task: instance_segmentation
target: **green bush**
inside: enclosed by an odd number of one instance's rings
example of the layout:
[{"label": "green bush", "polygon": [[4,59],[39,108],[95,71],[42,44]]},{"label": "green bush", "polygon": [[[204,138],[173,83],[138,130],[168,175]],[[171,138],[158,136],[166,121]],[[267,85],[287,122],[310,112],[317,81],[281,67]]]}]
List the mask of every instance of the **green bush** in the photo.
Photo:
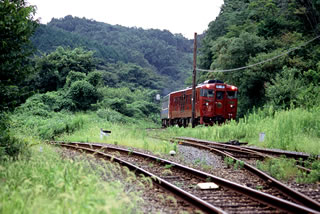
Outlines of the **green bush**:
[{"label": "green bush", "polygon": [[98,92],[95,87],[88,82],[83,80],[81,81],[77,81],[72,84],[67,93],[67,97],[70,98],[75,105],[77,110],[87,110],[91,108],[91,104],[93,104],[97,102],[99,98],[100,97]]},{"label": "green bush", "polygon": [[87,76],[86,79],[89,83],[95,87],[100,86],[103,84],[103,76],[101,71],[92,71],[94,72],[90,72]]},{"label": "green bush", "polygon": [[99,109],[97,112],[98,117],[105,119],[110,122],[116,123],[118,122],[123,123],[132,122],[132,119],[116,111],[109,108],[105,108],[103,109]]},{"label": "green bush", "polygon": [[153,90],[141,90],[139,89],[132,91],[128,88],[123,87],[121,88],[111,88],[106,87],[98,89],[103,97],[103,101],[98,104],[97,107],[102,109],[106,108],[110,108],[116,111],[129,117],[142,118],[148,117],[152,114],[157,114],[160,112],[159,108],[159,104],[155,103],[154,102],[155,95],[157,92]]},{"label": "green bush", "polygon": [[10,133],[9,126],[10,120],[8,116],[4,113],[1,113],[0,116],[0,161],[5,160],[10,157],[16,159],[20,154],[29,152],[27,147],[27,143],[26,142],[15,137]]},{"label": "green bush", "polygon": [[290,107],[292,104],[297,107],[298,103],[298,95],[300,94],[303,87],[305,83],[299,77],[299,70],[294,68],[290,69],[286,67],[284,67],[282,72],[276,75],[276,78],[271,81],[271,85],[269,82],[267,85],[266,92],[266,96],[269,100],[270,103],[277,108],[285,109]]},{"label": "green bush", "polygon": [[67,114],[57,113],[54,117],[49,120],[44,120],[40,123],[39,124],[37,128],[37,132],[40,138],[46,140],[50,140],[54,139],[58,136],[65,133],[69,134],[74,132],[74,131],[82,128],[84,123],[84,119],[80,116],[70,116]]},{"label": "green bush", "polygon": [[[37,116],[46,117],[51,117],[51,111],[50,106],[45,104],[43,101],[43,95],[41,94],[37,94],[27,99],[28,100],[14,111],[18,114],[25,114]],[[52,100],[50,99],[51,102],[47,101],[50,103],[52,103]],[[54,105],[51,105],[51,106],[52,107]]]},{"label": "green bush", "polygon": [[66,79],[66,84],[64,84],[68,87],[70,87],[72,84],[73,83],[77,81],[85,80],[86,76],[86,74],[81,72],[70,71],[67,76]]}]

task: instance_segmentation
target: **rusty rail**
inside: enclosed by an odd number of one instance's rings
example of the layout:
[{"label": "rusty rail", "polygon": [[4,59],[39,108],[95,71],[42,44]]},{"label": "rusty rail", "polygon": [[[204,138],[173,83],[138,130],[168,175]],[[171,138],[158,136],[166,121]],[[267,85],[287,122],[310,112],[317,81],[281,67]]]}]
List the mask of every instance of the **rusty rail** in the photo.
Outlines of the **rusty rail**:
[{"label": "rusty rail", "polygon": [[[91,153],[99,157],[108,159],[117,162],[122,165],[127,167],[131,170],[149,177],[153,179],[151,180],[158,185],[169,191],[175,195],[187,201],[191,204],[197,207],[201,210],[208,213],[217,213],[226,214],[226,212],[225,212],[219,208],[212,205],[193,195],[172,184],[161,178],[141,168],[134,165],[129,162],[122,160],[113,156],[100,151],[95,150],[98,149],[102,149],[102,146],[91,146],[94,148],[88,148],[88,144],[75,143],[75,145],[66,144],[61,142],[61,146],[73,149],[80,150]],[[129,149],[127,152],[130,153]],[[82,146],[77,146],[80,145]]]},{"label": "rusty rail", "polygon": [[144,170],[135,166],[130,163],[106,154],[97,150],[108,151],[106,150],[126,152],[129,154],[132,154],[145,157],[146,158],[163,163],[164,164],[169,164],[178,169],[194,175],[200,178],[205,179],[209,178],[214,182],[221,186],[247,196],[254,200],[283,211],[293,213],[320,213],[315,210],[320,210],[310,208],[290,202],[280,198],[261,192],[215,176],[195,169],[154,156],[130,150],[120,148],[106,147],[96,144],[75,142],[71,143],[59,142],[52,142],[61,146],[70,147],[77,149],[87,149],[87,151],[96,155],[103,156],[116,161],[127,166],[132,169],[138,170],[139,172],[147,175],[152,177],[156,177],[159,182],[159,184],[164,183],[170,189],[174,192],[177,192],[183,198],[188,201],[193,202],[193,200],[197,202],[197,206],[204,210],[217,213],[222,213],[222,210],[200,199],[196,199],[196,196],[190,197],[191,194],[177,187],[154,175],[150,174]]},{"label": "rusty rail", "polygon": [[[273,155],[277,156],[284,155],[289,158],[300,159],[306,160],[307,159],[311,157],[311,155],[303,153],[298,154],[286,151],[278,151],[267,149],[258,148],[246,146],[239,146],[231,145],[219,142],[216,142],[199,139],[187,137],[178,137],[174,139],[181,140],[182,140],[186,141],[206,144],[211,146],[215,148],[222,148],[226,150],[227,151],[231,151],[234,149],[238,151],[255,152],[263,157],[268,157],[268,155]],[[318,154],[317,159],[320,159],[320,157]]]},{"label": "rusty rail", "polygon": [[[258,176],[262,179],[266,181],[271,185],[272,185],[284,194],[290,198],[298,203],[316,210],[320,210],[320,203],[301,193],[292,189],[269,175],[254,167],[244,162],[244,168]],[[234,160],[235,161],[241,162],[242,161],[225,152],[219,150],[219,148],[214,148],[204,145],[202,145],[198,143],[182,141],[179,141],[179,143],[204,149],[208,150],[217,154],[221,156],[228,157]]]}]

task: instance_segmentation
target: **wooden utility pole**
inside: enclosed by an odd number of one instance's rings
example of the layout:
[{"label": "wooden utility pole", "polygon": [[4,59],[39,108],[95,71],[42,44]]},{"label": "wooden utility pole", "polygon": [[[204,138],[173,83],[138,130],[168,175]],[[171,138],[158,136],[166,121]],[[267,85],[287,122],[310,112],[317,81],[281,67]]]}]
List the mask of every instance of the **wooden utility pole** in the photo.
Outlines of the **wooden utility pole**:
[{"label": "wooden utility pole", "polygon": [[196,116],[195,113],[196,95],[196,67],[197,49],[197,33],[194,33],[194,42],[193,59],[193,75],[192,82],[193,80],[192,87],[192,122],[192,128],[194,128],[196,124],[195,117]]}]

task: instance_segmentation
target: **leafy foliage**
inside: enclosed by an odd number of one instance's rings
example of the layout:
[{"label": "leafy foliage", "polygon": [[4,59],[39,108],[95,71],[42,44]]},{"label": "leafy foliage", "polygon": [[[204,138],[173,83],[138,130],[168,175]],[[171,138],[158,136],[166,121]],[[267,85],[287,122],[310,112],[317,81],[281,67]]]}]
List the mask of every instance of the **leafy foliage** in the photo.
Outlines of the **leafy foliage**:
[{"label": "leafy foliage", "polygon": [[99,98],[99,95],[96,89],[89,82],[85,81],[75,81],[70,87],[67,93],[67,97],[69,97],[75,104],[77,109],[82,110],[87,110],[92,106],[90,105],[96,103]]},{"label": "leafy foliage", "polygon": [[[66,49],[62,47],[58,47],[55,51],[49,54],[39,57],[35,60],[37,72],[34,76],[29,82],[34,83],[34,89],[41,91],[39,92],[53,91],[57,90],[65,85],[68,75],[71,71],[86,74],[92,71],[95,67],[96,62],[92,51],[86,51],[81,48],[70,49]],[[80,78],[78,74],[72,73],[68,78]]]},{"label": "leafy foliage", "polygon": [[5,0],[0,2],[0,36],[1,40],[0,51],[0,75],[1,79],[0,84],[0,92],[1,96],[0,103],[0,110],[2,110],[14,107],[22,101],[24,89],[19,86],[24,79],[31,71],[29,56],[31,55],[33,50],[29,39],[35,30],[37,23],[32,19],[36,9],[32,6],[28,6],[23,0]]},{"label": "leafy foliage", "polygon": [[[179,88],[183,85],[186,78],[191,72],[191,50],[192,42],[179,35],[173,35],[168,31],[152,30],[146,30],[134,28],[128,28],[117,25],[115,26],[83,18],[79,18],[70,16],[67,16],[61,19],[54,19],[45,26],[43,24],[38,30],[33,38],[33,41],[40,51],[47,53],[53,51],[53,47],[61,46],[74,48],[79,47],[84,47],[95,52],[94,56],[100,59],[97,69],[108,72],[108,75],[112,77],[108,84],[112,84],[121,81],[127,82],[126,78],[123,78],[122,68],[130,67],[133,72],[137,72],[141,71],[149,76],[154,83],[141,85],[153,89],[161,88],[161,90],[168,87],[169,91],[174,89]],[[136,78],[135,82],[141,84],[145,81],[140,81]],[[134,68],[135,65],[139,69]],[[167,94],[167,91],[162,92]]]},{"label": "leafy foliage", "polygon": [[67,74],[66,82],[65,86],[68,87],[70,87],[73,82],[74,84],[74,82],[83,80],[87,77],[86,76],[84,73],[78,72],[70,71],[68,75]]},{"label": "leafy foliage", "polygon": [[28,149],[26,147],[26,142],[13,136],[12,135],[9,128],[10,120],[7,114],[1,112],[0,117],[0,161],[6,160],[12,158],[17,159],[20,154],[23,153],[28,153]]},{"label": "leafy foliage", "polygon": [[154,102],[156,91],[154,91],[143,89],[137,89],[132,91],[128,88],[122,87],[124,88],[111,88],[105,87],[98,90],[103,95],[103,100],[96,105],[100,109],[110,108],[127,116],[130,117],[142,118],[147,117],[152,117],[153,114],[158,114],[159,110],[159,105]]},{"label": "leafy foliage", "polygon": [[[316,74],[320,71],[317,65],[320,60],[319,52],[320,48],[319,40],[314,40],[312,44],[312,48],[309,48],[310,44],[281,57],[271,61],[268,60],[302,44],[318,35],[320,19],[320,6],[319,2],[314,0],[306,1],[293,0],[295,1],[262,0],[244,1],[240,0],[232,1],[225,1],[216,20],[210,23],[209,28],[201,42],[200,67],[208,69],[215,69],[219,70],[237,68],[258,63],[263,61],[267,62],[246,69],[227,73],[202,73],[200,76],[200,81],[211,78],[217,78],[239,87],[240,99],[239,105],[240,109],[240,116],[244,114],[255,106],[261,107],[267,104],[273,105],[277,108],[288,107],[291,103],[311,107],[315,102],[303,105],[302,98],[307,98],[307,93],[319,101],[314,95],[318,89],[319,80],[315,83],[310,77],[306,78],[305,74],[310,70],[314,70]],[[286,84],[293,84],[291,89]],[[289,77],[290,70],[294,74]],[[276,96],[280,96],[280,100],[276,100]]]}]

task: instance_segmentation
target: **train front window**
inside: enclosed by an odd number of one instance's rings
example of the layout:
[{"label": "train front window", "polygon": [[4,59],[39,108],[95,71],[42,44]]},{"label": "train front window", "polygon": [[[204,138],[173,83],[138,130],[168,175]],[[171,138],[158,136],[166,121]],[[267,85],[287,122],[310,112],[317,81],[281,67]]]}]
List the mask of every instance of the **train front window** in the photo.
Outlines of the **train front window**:
[{"label": "train front window", "polygon": [[202,97],[214,97],[214,90],[205,89],[201,89],[201,92],[200,93]]},{"label": "train front window", "polygon": [[235,91],[227,91],[227,95],[229,99],[236,99],[237,97],[237,92]]},{"label": "train front window", "polygon": [[224,97],[224,91],[217,91],[216,94],[217,94],[216,97],[217,100],[222,100]]},{"label": "train front window", "polygon": [[212,90],[208,90],[208,94],[207,97],[214,97],[214,91]]}]

